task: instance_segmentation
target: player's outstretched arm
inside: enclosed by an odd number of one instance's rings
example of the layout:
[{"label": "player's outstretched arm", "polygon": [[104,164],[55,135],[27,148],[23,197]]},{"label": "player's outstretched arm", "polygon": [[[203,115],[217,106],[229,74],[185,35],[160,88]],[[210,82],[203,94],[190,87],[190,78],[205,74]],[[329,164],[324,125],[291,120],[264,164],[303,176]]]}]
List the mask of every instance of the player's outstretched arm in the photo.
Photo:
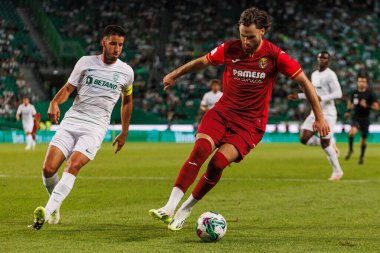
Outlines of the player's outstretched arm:
[{"label": "player's outstretched arm", "polygon": [[294,80],[302,86],[304,90],[306,96],[311,105],[313,111],[315,116],[315,122],[313,126],[314,130],[318,132],[321,137],[323,137],[327,135],[330,131],[329,127],[327,123],[324,118],[317,94],[311,82],[310,81],[302,71]]},{"label": "player's outstretched arm", "polygon": [[210,65],[209,61],[207,60],[206,56],[202,56],[185,64],[166,75],[163,80],[164,88],[166,91],[169,87],[174,85],[176,81],[176,79],[188,73],[195,72],[200,70]]},{"label": "player's outstretched arm", "polygon": [[126,138],[128,134],[131,116],[133,107],[132,100],[132,94],[128,95],[123,95],[122,98],[121,117],[121,121],[122,129],[120,134],[115,138],[113,142],[113,147],[117,142],[117,147],[115,151],[115,153],[119,152],[125,144]]},{"label": "player's outstretched arm", "polygon": [[73,91],[77,88],[71,84],[67,82],[58,92],[55,96],[50,103],[48,110],[48,116],[50,120],[54,123],[58,124],[58,123],[60,116],[60,112],[59,105],[65,102]]}]

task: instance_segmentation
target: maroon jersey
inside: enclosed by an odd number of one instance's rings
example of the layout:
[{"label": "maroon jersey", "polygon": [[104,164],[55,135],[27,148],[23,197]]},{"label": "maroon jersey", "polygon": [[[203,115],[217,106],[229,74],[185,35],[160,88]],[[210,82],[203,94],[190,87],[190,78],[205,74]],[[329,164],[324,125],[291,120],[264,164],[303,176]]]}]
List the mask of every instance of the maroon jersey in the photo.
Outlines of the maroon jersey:
[{"label": "maroon jersey", "polygon": [[248,55],[243,50],[241,40],[231,40],[223,43],[206,55],[209,62],[214,65],[225,64],[225,68],[223,76],[223,95],[219,101],[215,104],[214,109],[232,120],[246,125],[255,127],[265,131],[268,115],[269,100],[273,85],[279,72],[293,79],[302,72],[300,65],[279,48],[268,41],[263,40],[259,49],[253,55]]}]

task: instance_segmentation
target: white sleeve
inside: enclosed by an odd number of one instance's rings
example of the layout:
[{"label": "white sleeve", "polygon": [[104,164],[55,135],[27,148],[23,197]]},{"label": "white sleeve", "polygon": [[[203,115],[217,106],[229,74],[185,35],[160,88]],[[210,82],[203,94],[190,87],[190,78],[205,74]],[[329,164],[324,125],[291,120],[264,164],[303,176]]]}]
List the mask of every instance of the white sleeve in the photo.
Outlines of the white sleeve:
[{"label": "white sleeve", "polygon": [[21,114],[21,106],[20,104],[17,110],[16,114]]},{"label": "white sleeve", "polygon": [[36,115],[36,110],[33,104],[31,110],[32,110],[32,114],[33,116]]},{"label": "white sleeve", "polygon": [[85,57],[81,57],[76,64],[68,80],[68,83],[72,84],[73,86],[77,87],[81,80],[80,80],[82,75],[82,71],[85,65]]},{"label": "white sleeve", "polygon": [[332,92],[331,93],[327,95],[321,96],[321,101],[324,101],[337,99],[342,97],[342,92],[341,87],[338,80],[337,75],[333,72],[332,71],[329,82],[330,88]]},{"label": "white sleeve", "polygon": [[305,94],[306,93],[298,93],[299,100],[300,99],[306,99],[307,98]]}]

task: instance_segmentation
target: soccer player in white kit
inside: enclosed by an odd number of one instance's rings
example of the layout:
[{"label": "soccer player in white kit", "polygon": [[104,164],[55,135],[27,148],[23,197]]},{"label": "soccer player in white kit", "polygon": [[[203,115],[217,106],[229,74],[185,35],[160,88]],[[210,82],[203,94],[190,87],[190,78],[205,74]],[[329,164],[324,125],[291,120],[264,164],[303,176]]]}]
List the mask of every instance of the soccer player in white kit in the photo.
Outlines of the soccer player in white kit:
[{"label": "soccer player in white kit", "polygon": [[29,97],[27,96],[23,96],[23,102],[19,106],[16,113],[16,120],[19,121],[20,119],[20,113],[21,115],[23,128],[26,135],[26,145],[25,150],[30,150],[35,148],[35,142],[33,139],[32,134],[34,123],[34,118],[36,114],[36,110],[34,106],[30,104]]},{"label": "soccer player in white kit", "polygon": [[204,112],[205,112],[213,107],[218,100],[222,97],[223,93],[220,91],[221,87],[220,81],[218,79],[214,79],[210,81],[211,91],[205,93],[201,101],[200,105],[200,109]]},{"label": "soccer player in white kit", "polygon": [[[128,132],[132,110],[132,85],[134,78],[134,72],[130,66],[118,59],[122,51],[126,34],[122,26],[110,25],[103,30],[103,38],[101,42],[103,49],[102,55],[82,56],[76,64],[67,82],[59,91],[50,103],[48,114],[53,123],[58,123],[60,115],[59,105],[65,102],[73,91],[77,89],[77,95],[71,108],[66,114],[48,148],[43,166],[43,183],[50,197],[45,207],[37,207],[34,213],[34,222],[32,226],[38,231],[47,220],[51,225],[59,222],[59,208],[63,201],[68,195],[73,187],[77,175],[82,167],[94,158],[99,149],[110,122],[111,113],[118,99],[122,95],[121,117],[122,131],[113,141],[113,145],[118,144],[115,153],[121,150],[125,143]],[[59,180],[57,171],[66,158],[67,162],[61,179]]]},{"label": "soccer player in white kit", "polygon": [[[337,76],[334,71],[329,68],[330,55],[327,51],[323,51],[317,55],[319,69],[312,73],[311,80],[315,88],[320,101],[324,116],[328,123],[331,131],[326,137],[320,138],[320,142],[314,135],[315,133],[312,126],[315,119],[313,112],[311,112],[302,125],[301,128],[300,140],[303,144],[312,146],[318,143],[322,146],[333,169],[333,171],[329,179],[331,181],[338,181],[344,175],[338,159],[338,155],[332,144],[333,136],[333,131],[337,118],[337,111],[335,106],[334,99],[342,98],[342,91]],[[289,94],[288,99],[292,100],[301,99],[306,99],[305,93]]]}]

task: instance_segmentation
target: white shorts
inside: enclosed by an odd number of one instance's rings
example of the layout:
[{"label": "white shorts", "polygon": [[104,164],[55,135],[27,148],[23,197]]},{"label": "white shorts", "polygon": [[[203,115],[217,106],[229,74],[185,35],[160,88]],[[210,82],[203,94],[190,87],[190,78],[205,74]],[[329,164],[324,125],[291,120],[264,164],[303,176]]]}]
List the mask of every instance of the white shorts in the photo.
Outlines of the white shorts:
[{"label": "white shorts", "polygon": [[[326,139],[330,139],[333,135],[333,133],[335,126],[337,118],[337,116],[329,115],[324,115],[325,119],[327,122],[330,128],[330,133],[326,136],[321,138]],[[313,127],[314,121],[315,123],[315,118],[314,114],[311,113],[305,120],[303,124],[301,125],[301,129],[308,130],[314,132]]]},{"label": "white shorts", "polygon": [[32,122],[23,122],[23,128],[25,133],[32,133],[34,125],[34,124],[33,120]]},{"label": "white shorts", "polygon": [[70,130],[59,128],[49,144],[55,146],[61,150],[66,158],[66,159],[70,156],[72,152],[77,151],[83,154],[91,160],[93,160],[96,154],[100,147],[105,135],[105,132],[103,133],[95,131],[91,131],[87,128],[79,127],[74,130]]}]

